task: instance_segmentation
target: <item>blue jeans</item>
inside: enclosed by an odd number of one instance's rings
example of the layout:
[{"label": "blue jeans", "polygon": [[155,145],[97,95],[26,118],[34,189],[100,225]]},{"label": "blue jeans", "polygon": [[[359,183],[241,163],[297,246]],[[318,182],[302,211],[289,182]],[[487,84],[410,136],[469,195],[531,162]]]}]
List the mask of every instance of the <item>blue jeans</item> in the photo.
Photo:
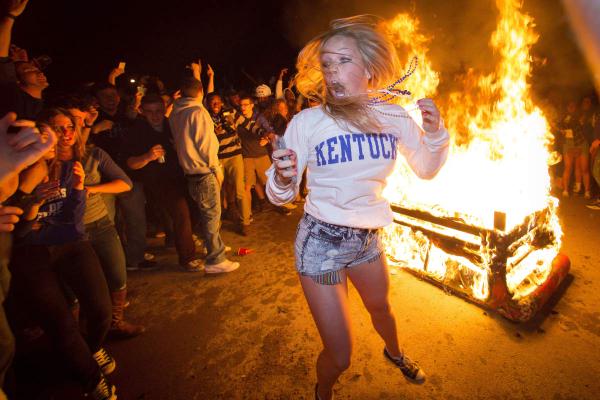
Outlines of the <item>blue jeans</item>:
[{"label": "blue jeans", "polygon": [[119,237],[114,225],[107,215],[99,220],[85,225],[86,232],[99,260],[105,276],[110,292],[114,292],[122,290],[126,288],[126,281],[127,277],[126,273],[125,254]]},{"label": "blue jeans", "polygon": [[[136,266],[144,260],[144,254],[146,247],[146,224],[145,203],[146,201],[143,186],[141,182],[133,182],[133,187],[130,191],[115,195],[103,195],[106,204],[110,219],[115,222],[115,199],[120,209],[124,227],[121,233],[124,237],[123,246],[125,253],[127,265]],[[117,221],[117,226],[121,226]]]},{"label": "blue jeans", "polygon": [[206,260],[207,264],[216,264],[225,261],[225,246],[219,234],[221,213],[220,196],[220,188],[215,176],[213,173],[200,176],[187,177],[188,188],[190,195],[199,208],[199,215],[200,231],[204,240],[207,251],[207,256]]}]

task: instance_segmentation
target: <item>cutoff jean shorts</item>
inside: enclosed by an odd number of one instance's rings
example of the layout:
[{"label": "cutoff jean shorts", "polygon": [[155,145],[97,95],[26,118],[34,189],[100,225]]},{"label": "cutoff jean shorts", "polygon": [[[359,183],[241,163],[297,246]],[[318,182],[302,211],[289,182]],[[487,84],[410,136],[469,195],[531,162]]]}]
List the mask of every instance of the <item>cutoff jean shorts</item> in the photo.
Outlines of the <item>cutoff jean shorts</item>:
[{"label": "cutoff jean shorts", "polygon": [[300,221],[297,230],[295,244],[295,253],[296,269],[301,275],[308,276],[317,283],[325,285],[334,285],[342,282],[342,270],[363,264],[372,262],[380,258],[384,252],[381,237],[382,228],[368,229],[354,228],[325,223],[310,215],[305,213]]}]

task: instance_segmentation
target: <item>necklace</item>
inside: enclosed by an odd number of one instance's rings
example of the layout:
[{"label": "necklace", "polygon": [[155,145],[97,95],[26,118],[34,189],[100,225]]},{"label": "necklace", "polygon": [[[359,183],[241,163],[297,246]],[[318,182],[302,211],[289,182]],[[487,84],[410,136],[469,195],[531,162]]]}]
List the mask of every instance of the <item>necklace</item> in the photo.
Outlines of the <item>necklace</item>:
[{"label": "necklace", "polygon": [[376,108],[376,107],[370,105],[366,105],[366,107],[383,115],[391,117],[402,118],[412,118],[408,113],[400,114],[385,112]]},{"label": "necklace", "polygon": [[417,67],[418,63],[418,59],[416,56],[412,58],[407,71],[403,76],[390,85],[382,89],[376,91],[384,94],[369,99],[369,105],[375,105],[384,103],[396,97],[405,96],[410,96],[411,94],[410,90],[396,88],[396,86],[400,84],[414,73]]}]

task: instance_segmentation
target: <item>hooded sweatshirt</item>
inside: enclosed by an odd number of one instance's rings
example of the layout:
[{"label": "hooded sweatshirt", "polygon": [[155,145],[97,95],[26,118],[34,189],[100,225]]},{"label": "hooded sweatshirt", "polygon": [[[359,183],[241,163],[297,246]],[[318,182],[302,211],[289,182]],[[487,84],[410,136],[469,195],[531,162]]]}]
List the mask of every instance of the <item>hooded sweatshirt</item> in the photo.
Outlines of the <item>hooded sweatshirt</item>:
[{"label": "hooded sweatshirt", "polygon": [[185,97],[176,100],[169,121],[180,165],[186,175],[203,175],[211,173],[219,174],[220,166],[218,156],[219,142],[214,131],[214,124],[208,112],[204,107],[200,99]]}]

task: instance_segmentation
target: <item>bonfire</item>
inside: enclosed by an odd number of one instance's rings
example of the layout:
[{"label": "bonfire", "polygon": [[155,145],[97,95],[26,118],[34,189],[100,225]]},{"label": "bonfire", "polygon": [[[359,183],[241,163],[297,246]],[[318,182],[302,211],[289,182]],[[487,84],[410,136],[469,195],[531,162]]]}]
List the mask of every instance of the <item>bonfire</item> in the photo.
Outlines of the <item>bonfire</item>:
[{"label": "bonfire", "polygon": [[[413,96],[405,106],[411,113],[410,101],[424,97],[433,97],[441,101],[445,124],[452,136],[448,160],[438,175],[431,181],[419,180],[403,160],[398,160],[394,174],[390,177],[384,195],[391,201],[396,221],[386,229],[386,246],[389,264],[405,268],[447,289],[498,311],[512,320],[527,320],[535,314],[558,286],[569,270],[569,259],[559,254],[562,232],[557,213],[558,199],[552,196],[548,167],[551,157],[549,146],[553,139],[548,123],[542,111],[532,101],[528,79],[531,73],[531,47],[538,39],[532,18],[523,12],[519,0],[496,0],[499,15],[497,26],[490,40],[490,45],[499,58],[495,72],[484,75],[468,69],[461,78],[461,90],[451,93],[438,95],[439,74],[432,68],[427,55],[430,38],[419,32],[419,20],[407,14],[400,14],[383,25],[385,30],[408,60],[415,55],[419,60],[418,68],[405,84]],[[413,118],[419,123],[419,115]]]}]

